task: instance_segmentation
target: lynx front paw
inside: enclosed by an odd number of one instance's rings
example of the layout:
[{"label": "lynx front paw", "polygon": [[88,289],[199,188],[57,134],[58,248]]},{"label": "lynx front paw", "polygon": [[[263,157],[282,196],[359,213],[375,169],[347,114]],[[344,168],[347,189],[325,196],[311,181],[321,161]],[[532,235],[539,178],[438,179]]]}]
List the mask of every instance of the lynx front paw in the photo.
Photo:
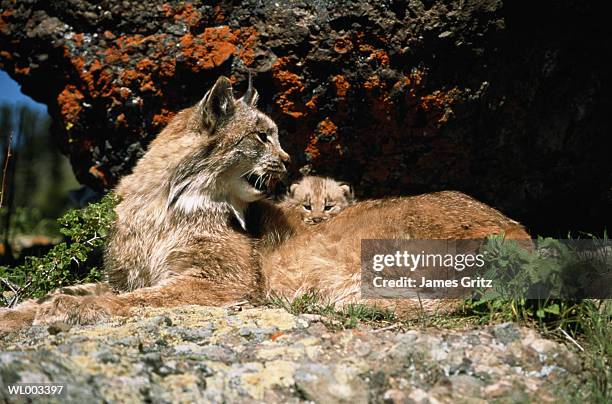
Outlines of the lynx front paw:
[{"label": "lynx front paw", "polygon": [[102,301],[95,296],[88,296],[80,297],[61,294],[55,296],[49,301],[42,304],[38,310],[33,324],[49,324],[58,321],[64,322],[70,324],[77,324],[81,325],[88,324],[93,324],[107,320],[112,316],[112,309],[106,305],[100,303]]},{"label": "lynx front paw", "polygon": [[28,305],[24,305],[13,309],[1,308],[0,311],[0,335],[14,331],[18,331],[20,329],[25,328],[31,325],[34,318],[35,309]]}]

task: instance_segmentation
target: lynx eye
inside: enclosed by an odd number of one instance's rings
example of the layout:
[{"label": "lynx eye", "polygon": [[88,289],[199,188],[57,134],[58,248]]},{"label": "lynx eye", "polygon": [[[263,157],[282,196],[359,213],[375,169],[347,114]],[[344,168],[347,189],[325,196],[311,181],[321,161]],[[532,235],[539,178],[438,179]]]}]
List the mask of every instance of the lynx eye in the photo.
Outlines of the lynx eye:
[{"label": "lynx eye", "polygon": [[261,142],[266,143],[268,140],[268,136],[267,134],[263,132],[260,132],[256,134]]},{"label": "lynx eye", "polygon": [[331,205],[325,205],[324,208],[325,211],[329,211],[335,206]]},{"label": "lynx eye", "polygon": [[310,204],[305,204],[304,203],[303,208],[306,210],[310,211],[312,208]]}]

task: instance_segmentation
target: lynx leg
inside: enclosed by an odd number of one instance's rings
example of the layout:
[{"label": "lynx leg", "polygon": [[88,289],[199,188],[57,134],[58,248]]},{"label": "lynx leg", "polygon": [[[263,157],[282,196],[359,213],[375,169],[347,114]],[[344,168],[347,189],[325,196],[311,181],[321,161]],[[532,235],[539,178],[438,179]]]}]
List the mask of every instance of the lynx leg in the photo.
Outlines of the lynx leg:
[{"label": "lynx leg", "polygon": [[63,294],[75,296],[100,295],[112,292],[112,288],[108,282],[103,282],[99,283],[91,283],[76,285],[60,288],[53,292],[55,294]]},{"label": "lynx leg", "polygon": [[42,304],[36,313],[33,324],[47,324],[57,321],[61,321],[71,324],[91,324],[106,320],[114,316],[128,316],[132,308],[143,307],[172,307],[191,304],[198,305],[209,305],[218,306],[250,298],[246,285],[230,285],[190,276],[180,276],[171,279],[160,285],[138,289],[132,292],[120,294],[105,293],[100,295],[74,296],[63,294],[52,295],[49,300]]},{"label": "lynx leg", "polygon": [[5,308],[0,309],[0,335],[11,331],[15,331],[30,326],[35,318],[38,307],[37,303],[33,300],[29,300],[24,302],[15,308],[11,309]]},{"label": "lynx leg", "polygon": [[[0,309],[0,332],[4,332],[21,329],[36,324],[43,322],[37,320],[45,315],[40,313],[41,309],[49,310],[50,307],[56,307],[53,311],[58,313],[62,311],[75,311],[76,309],[70,310],[64,307],[86,303],[85,307],[80,308],[80,311],[84,313],[91,309],[92,303],[96,299],[85,299],[86,296],[98,296],[111,293],[111,289],[109,283],[91,283],[87,284],[77,285],[57,289],[51,292],[47,295],[39,299],[31,299],[26,301],[11,309],[6,308]],[[59,320],[66,321],[63,317],[47,318],[44,323],[48,323]],[[75,296],[82,296],[84,299],[75,299]]]}]

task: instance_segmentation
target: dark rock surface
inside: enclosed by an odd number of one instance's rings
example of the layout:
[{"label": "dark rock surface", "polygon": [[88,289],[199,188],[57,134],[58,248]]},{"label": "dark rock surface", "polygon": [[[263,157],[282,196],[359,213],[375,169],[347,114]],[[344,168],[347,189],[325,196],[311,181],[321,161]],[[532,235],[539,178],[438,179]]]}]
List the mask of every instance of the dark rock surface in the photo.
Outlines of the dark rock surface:
[{"label": "dark rock surface", "polygon": [[18,397],[7,395],[7,386],[18,382],[64,384],[64,397],[34,397],[34,402],[174,403],[178,402],[281,403],[315,402],[320,403],[397,403],[576,402],[581,395],[583,371],[579,357],[564,345],[543,338],[533,330],[509,323],[468,330],[421,329],[405,331],[361,328],[334,332],[328,329],[313,315],[294,316],[281,309],[249,308],[241,310],[189,306],[173,309],[143,309],[132,318],[118,318],[106,324],[83,327],[77,326],[53,336],[46,327],[35,326],[20,334],[5,337],[0,343],[0,401],[11,402]]},{"label": "dark rock surface", "polygon": [[463,190],[526,223],[533,233],[553,233],[569,229],[599,231],[612,223],[612,175],[610,152],[611,69],[606,58],[611,30],[599,2],[470,0],[442,1],[426,0],[369,2],[352,0],[233,1],[193,2],[164,1],[0,0],[0,66],[22,84],[24,92],[47,104],[55,121],[54,132],[64,151],[70,155],[78,180],[99,189],[113,187],[119,176],[129,171],[150,140],[177,110],[195,103],[220,73],[231,76],[239,92],[244,89],[246,67],[252,70],[262,98],[260,104],[280,125],[282,142],[294,159],[293,174],[311,171],[352,181],[361,196],[372,197],[447,189]]}]

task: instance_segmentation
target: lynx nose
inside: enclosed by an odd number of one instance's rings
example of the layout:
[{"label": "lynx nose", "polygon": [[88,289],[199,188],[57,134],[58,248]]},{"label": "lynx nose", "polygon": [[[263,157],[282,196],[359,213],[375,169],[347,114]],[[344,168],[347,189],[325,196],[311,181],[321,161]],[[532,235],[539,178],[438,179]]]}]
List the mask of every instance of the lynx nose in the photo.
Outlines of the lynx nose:
[{"label": "lynx nose", "polygon": [[322,222],[323,220],[323,218],[321,217],[316,217],[312,218],[313,222],[318,223]]}]

